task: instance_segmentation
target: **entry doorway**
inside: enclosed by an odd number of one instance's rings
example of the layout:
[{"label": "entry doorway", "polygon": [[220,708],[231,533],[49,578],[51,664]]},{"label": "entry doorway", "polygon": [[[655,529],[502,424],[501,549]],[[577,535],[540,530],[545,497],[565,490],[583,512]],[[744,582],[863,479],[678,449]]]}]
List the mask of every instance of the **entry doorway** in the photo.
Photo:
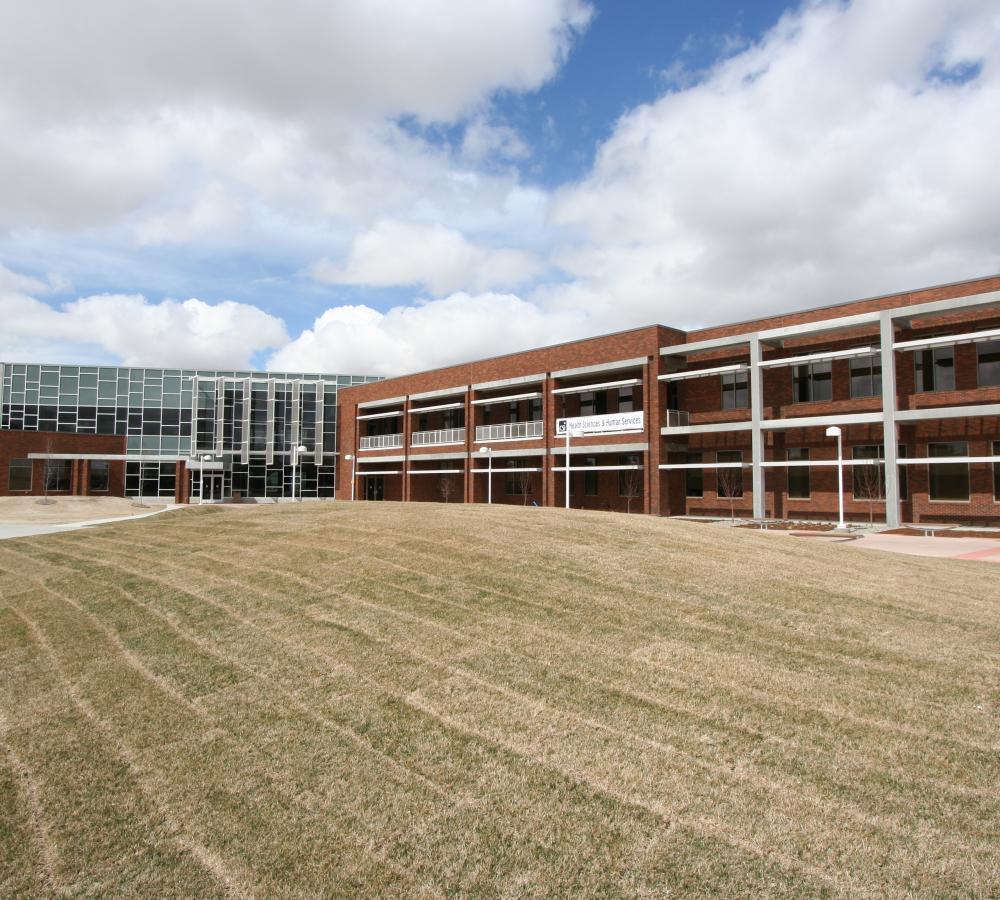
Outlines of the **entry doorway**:
[{"label": "entry doorway", "polygon": [[379,501],[384,500],[384,477],[380,476],[365,476],[365,499],[369,501]]},{"label": "entry doorway", "polygon": [[[191,490],[191,498],[200,497],[196,502],[223,502],[223,474],[206,472],[200,473],[194,470],[191,474],[192,481]],[[200,479],[201,491],[195,491]]]}]

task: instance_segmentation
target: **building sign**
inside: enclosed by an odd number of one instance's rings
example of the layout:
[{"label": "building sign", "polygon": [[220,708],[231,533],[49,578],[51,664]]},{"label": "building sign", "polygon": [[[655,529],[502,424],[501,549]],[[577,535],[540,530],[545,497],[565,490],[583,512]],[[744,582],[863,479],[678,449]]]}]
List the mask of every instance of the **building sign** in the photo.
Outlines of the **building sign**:
[{"label": "building sign", "polygon": [[640,431],[644,430],[644,411],[637,411],[557,419],[556,426],[556,435],[563,438],[567,433],[567,429],[571,432],[579,432],[585,435],[598,434],[618,433]]}]

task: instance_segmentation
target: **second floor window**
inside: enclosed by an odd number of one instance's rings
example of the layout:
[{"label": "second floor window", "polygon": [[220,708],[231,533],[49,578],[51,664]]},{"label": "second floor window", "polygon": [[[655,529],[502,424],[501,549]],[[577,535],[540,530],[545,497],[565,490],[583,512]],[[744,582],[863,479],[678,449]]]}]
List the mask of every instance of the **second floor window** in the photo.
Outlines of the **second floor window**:
[{"label": "second floor window", "polygon": [[725,373],[721,376],[722,380],[722,410],[748,408],[749,402],[748,374],[745,370],[739,372]]},{"label": "second floor window", "polygon": [[978,346],[978,387],[995,386],[1000,386],[1000,340],[981,343]]},{"label": "second floor window", "polygon": [[580,416],[602,415],[607,412],[607,395],[605,391],[597,391],[599,392],[588,391],[580,394]]},{"label": "second floor window", "polygon": [[634,388],[631,386],[618,389],[618,412],[630,412],[634,411]]},{"label": "second floor window", "polygon": [[850,359],[850,398],[860,398],[876,396],[881,392],[881,359],[879,354],[872,354]]},{"label": "second floor window", "polygon": [[820,401],[828,401],[832,399],[832,373],[831,362],[826,361],[796,365],[793,369],[793,403]]},{"label": "second floor window", "polygon": [[915,388],[917,392],[950,391],[955,389],[954,346],[931,348],[915,352]]}]

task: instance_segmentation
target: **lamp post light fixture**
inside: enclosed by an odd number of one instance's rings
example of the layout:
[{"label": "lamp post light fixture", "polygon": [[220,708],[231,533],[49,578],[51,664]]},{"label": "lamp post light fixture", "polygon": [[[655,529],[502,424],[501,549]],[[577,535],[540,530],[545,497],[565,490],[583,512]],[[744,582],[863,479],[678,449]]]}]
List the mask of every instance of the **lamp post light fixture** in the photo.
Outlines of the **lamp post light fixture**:
[{"label": "lamp post light fixture", "polygon": [[351,501],[355,501],[356,465],[356,457],[351,454],[346,454],[344,458],[352,463],[351,480]]},{"label": "lamp post light fixture", "polygon": [[307,452],[308,448],[302,444],[294,448],[293,461],[292,496],[293,502],[301,499],[301,483],[299,477],[298,492],[296,490],[296,483],[298,472],[298,460],[299,454]]},{"label": "lamp post light fixture", "polygon": [[565,508],[570,509],[570,482],[571,478],[570,465],[570,441],[571,437],[578,438],[583,434],[582,430],[576,429],[570,429],[567,422],[565,438]]},{"label": "lamp post light fixture", "polygon": [[[204,463],[213,461],[213,456],[210,454],[205,454],[200,456],[199,487],[199,505],[203,505],[204,495]],[[141,463],[140,465],[140,484],[141,482]]]},{"label": "lamp post light fixture", "polygon": [[838,498],[839,520],[838,527],[842,530],[846,529],[844,514],[844,495],[843,472],[842,429],[838,426],[829,426],[825,433],[827,437],[836,437],[837,441],[837,460],[838,482]]},{"label": "lamp post light fixture", "polygon": [[486,456],[488,463],[487,472],[488,470],[488,505],[492,505],[492,448],[485,446],[480,449],[480,453]]}]

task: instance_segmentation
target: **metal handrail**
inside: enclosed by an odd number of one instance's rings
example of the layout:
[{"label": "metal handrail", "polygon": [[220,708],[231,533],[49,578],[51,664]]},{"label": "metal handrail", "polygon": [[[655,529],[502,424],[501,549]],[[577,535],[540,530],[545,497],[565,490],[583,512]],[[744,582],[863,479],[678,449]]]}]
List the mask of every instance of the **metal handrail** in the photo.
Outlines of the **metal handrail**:
[{"label": "metal handrail", "polygon": [[690,412],[682,410],[667,409],[665,419],[665,427],[684,427],[690,425]]},{"label": "metal handrail", "polygon": [[360,450],[367,450],[391,448],[397,448],[402,446],[403,436],[401,433],[393,434],[377,435],[361,437],[360,442]]},{"label": "metal handrail", "polygon": [[466,438],[466,428],[458,428],[412,432],[411,437],[411,445],[418,446],[464,443]]},{"label": "metal handrail", "polygon": [[503,440],[525,439],[542,438],[544,423],[540,420],[534,421],[476,426],[476,442]]}]

